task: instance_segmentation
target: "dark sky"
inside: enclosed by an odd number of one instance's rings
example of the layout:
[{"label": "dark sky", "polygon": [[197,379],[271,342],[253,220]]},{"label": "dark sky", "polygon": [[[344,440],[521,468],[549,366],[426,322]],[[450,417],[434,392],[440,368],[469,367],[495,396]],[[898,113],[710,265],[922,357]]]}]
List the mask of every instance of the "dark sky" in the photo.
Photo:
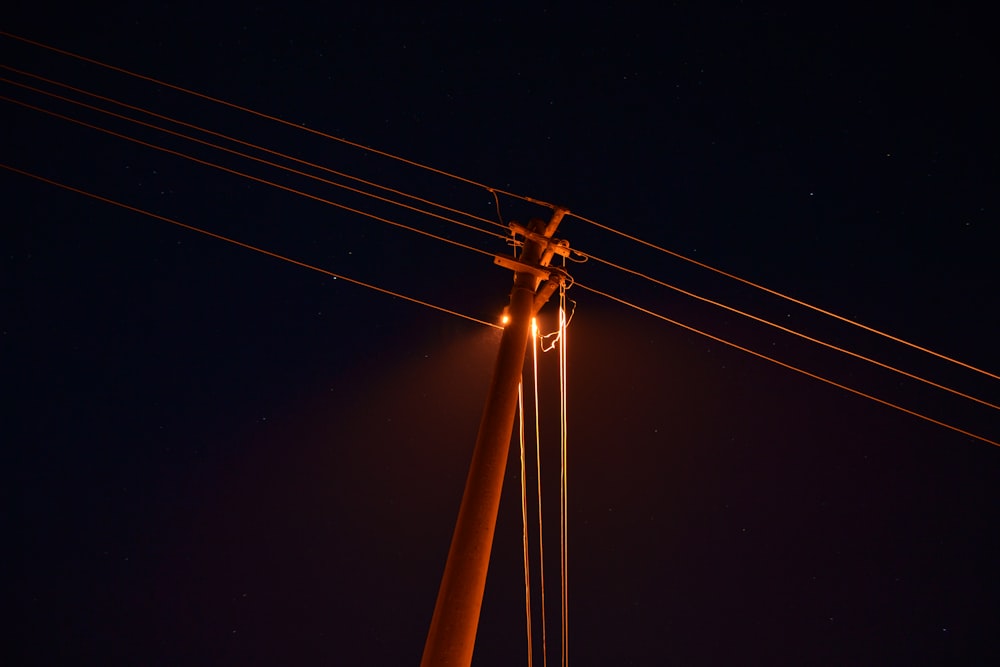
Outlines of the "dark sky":
[{"label": "dark sky", "polygon": [[[362,288],[6,171],[0,178],[4,206],[2,327],[8,604],[11,664],[192,665],[418,664],[500,335],[496,330]],[[543,201],[996,373],[998,212],[997,52],[990,24],[970,3],[783,9],[751,4],[678,3],[646,10],[545,3],[444,6],[319,3],[105,3],[102,9],[22,2],[5,10],[1,29]],[[578,665],[779,665],[992,664],[999,661],[1000,449],[818,382],[575,287],[576,313],[569,331],[569,587],[571,660]],[[4,102],[3,163],[479,318],[493,321],[507,301],[511,274],[480,255]],[[2,64],[93,91],[495,220],[497,203],[482,189],[3,37]],[[592,262],[570,266],[576,281],[997,441],[997,412],[819,348]],[[855,330],[568,217],[558,232],[578,248],[997,404],[998,382]],[[477,666],[526,663],[517,458],[513,447],[476,651]],[[5,82],[3,96],[67,114],[496,252],[508,252],[503,242],[73,107]],[[546,556],[557,553],[554,410],[545,411]],[[557,569],[547,570],[551,659],[557,656]],[[501,197],[504,221],[549,215],[547,209]],[[543,357],[545,408],[553,408],[555,358]],[[5,68],[5,80],[38,84]]]}]

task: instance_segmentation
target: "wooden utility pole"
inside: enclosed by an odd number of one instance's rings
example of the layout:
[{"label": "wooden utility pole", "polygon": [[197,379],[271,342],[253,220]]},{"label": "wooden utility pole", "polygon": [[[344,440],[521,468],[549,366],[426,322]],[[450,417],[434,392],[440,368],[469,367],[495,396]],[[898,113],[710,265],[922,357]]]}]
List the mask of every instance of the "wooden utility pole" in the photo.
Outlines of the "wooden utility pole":
[{"label": "wooden utility pole", "polygon": [[[529,230],[512,224],[512,229],[525,235],[525,241],[517,261],[497,256],[496,263],[514,270],[514,283],[493,377],[487,396],[463,497],[422,658],[421,667],[467,667],[471,665],[515,414],[518,392],[532,318],[562,278],[552,279],[553,270],[546,268],[555,251],[565,255],[567,245],[553,243],[552,237],[566,211],[556,207],[550,222],[533,221]],[[546,283],[539,291],[539,285],[544,279]]]}]

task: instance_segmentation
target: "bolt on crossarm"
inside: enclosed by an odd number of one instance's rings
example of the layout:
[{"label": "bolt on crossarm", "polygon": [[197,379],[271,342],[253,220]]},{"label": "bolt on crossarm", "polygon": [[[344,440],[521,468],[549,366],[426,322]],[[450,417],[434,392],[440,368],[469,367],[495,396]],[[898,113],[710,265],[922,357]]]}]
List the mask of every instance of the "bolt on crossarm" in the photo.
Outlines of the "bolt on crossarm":
[{"label": "bolt on crossarm", "polygon": [[421,662],[421,667],[470,667],[472,659],[517,403],[518,390],[532,318],[540,305],[535,300],[548,290],[538,290],[539,282],[549,282],[552,271],[546,268],[552,253],[552,237],[566,210],[556,207],[550,222],[533,221],[518,259],[496,257],[496,263],[514,270],[514,283],[507,312],[509,319],[503,331],[492,381],[489,388],[463,496]]}]

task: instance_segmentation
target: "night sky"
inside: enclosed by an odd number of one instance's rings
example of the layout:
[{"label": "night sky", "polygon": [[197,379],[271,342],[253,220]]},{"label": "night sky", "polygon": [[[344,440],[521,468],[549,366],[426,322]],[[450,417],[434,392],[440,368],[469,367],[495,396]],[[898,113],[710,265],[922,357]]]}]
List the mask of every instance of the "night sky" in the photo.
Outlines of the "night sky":
[{"label": "night sky", "polygon": [[[510,293],[511,273],[479,254],[25,108],[10,99],[66,115],[495,253],[511,253],[501,240],[99,114],[15,84],[57,91],[9,67],[110,97],[496,221],[548,218],[549,209],[482,189],[478,183],[567,207],[574,213],[996,374],[1000,369],[997,308],[1000,189],[996,41],[993,26],[971,3],[781,9],[750,3],[676,3],[654,9],[584,8],[578,3],[435,4],[331,3],[105,3],[102,8],[19,2],[5,8],[0,29],[460,175],[463,182],[4,37],[2,163],[482,320],[497,321]],[[2,343],[7,630],[5,665],[416,665],[421,656],[500,335],[499,330],[365,288],[3,170]],[[569,646],[575,665],[1000,665],[1000,448],[838,389],[587,291],[586,286],[998,442],[1000,417],[994,410],[808,343],[593,261],[570,265],[576,311],[569,329]],[[568,216],[556,234],[578,249],[991,402],[1000,403],[1000,382],[868,334]],[[526,665],[517,443],[508,468],[474,665]],[[541,355],[549,659],[559,660],[556,358]],[[543,330],[555,322],[552,304],[541,313]]]}]

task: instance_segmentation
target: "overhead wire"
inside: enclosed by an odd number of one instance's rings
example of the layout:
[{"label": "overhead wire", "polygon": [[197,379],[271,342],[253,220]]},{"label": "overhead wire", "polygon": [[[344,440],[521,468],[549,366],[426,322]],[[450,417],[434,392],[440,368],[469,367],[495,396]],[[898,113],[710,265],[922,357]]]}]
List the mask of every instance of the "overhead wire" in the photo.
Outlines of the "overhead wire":
[{"label": "overhead wire", "polygon": [[[95,111],[214,149],[326,184],[337,187],[422,214],[503,240],[507,239],[508,235],[489,231],[468,223],[457,220],[401,202],[299,170],[200,139],[117,113],[31,86],[0,77],[0,82],[10,84],[80,106]],[[80,122],[64,115],[59,117],[76,122]],[[493,225],[498,224],[493,221],[479,218]],[[107,131],[97,126],[88,125],[88,127]],[[14,101],[23,106],[30,106],[25,103]],[[46,113],[57,114],[48,110],[41,110]],[[289,156],[282,156],[293,160],[297,159]]]},{"label": "overhead wire", "polygon": [[[172,84],[91,58],[57,48],[41,42],[0,30],[0,35],[91,64],[162,86],[218,104],[302,130],[306,130],[322,137],[340,142],[358,149],[367,150],[386,157],[417,167],[471,184],[485,189],[496,197],[498,193],[535,203],[549,206],[544,202],[528,197],[518,195],[496,188],[447,172],[389,153],[371,148],[342,138],[309,128],[239,105]],[[942,359],[999,380],[1000,376],[958,360],[863,324],[769,288],[712,266],[650,242],[579,214],[570,212],[570,216],[609,232],[711,271],[814,311],[886,338],[898,343]],[[230,137],[172,119],[167,119],[174,122],[203,131],[216,136],[248,145],[260,150],[271,152],[284,158],[294,160],[322,170],[326,168],[282,154]],[[892,369],[913,379],[931,384],[937,387],[990,406],[1000,410],[998,406],[941,386],[919,377],[911,375],[897,369]],[[3,66],[7,69],[29,76],[58,85],[62,85],[85,94],[92,94],[39,76],[9,67]],[[167,118],[146,110],[95,95],[95,97],[122,104],[127,107],[162,118]],[[449,211],[471,216],[480,221],[498,224],[487,219],[445,207]],[[592,257],[617,268],[624,268],[585,253],[576,253],[585,257]],[[411,195],[387,188],[387,190],[403,196],[412,197]],[[802,335],[772,323],[767,323],[772,326],[776,326],[796,335]],[[327,171],[350,178],[355,178],[332,170]],[[348,187],[340,184],[318,179],[339,187]],[[381,188],[385,187],[358,179],[367,184]],[[438,206],[438,204],[419,198],[415,199]],[[841,349],[841,351],[854,356],[860,356]],[[428,212],[415,209],[420,212],[432,215]],[[406,206],[398,202],[393,201],[394,204]],[[369,196],[378,197],[369,193],[363,193]],[[309,177],[316,178],[311,175],[303,174]],[[744,316],[753,317],[742,312]],[[868,361],[881,365],[873,360]],[[641,276],[638,272],[631,272]],[[444,217],[443,219],[455,222]],[[499,224],[502,226],[502,217]],[[497,205],[499,210],[499,199]]]},{"label": "overhead wire", "polygon": [[[569,644],[568,619],[569,608],[568,601],[568,417],[567,400],[568,388],[566,336],[568,324],[566,292],[569,286],[568,281],[562,281],[559,287],[558,325],[556,330],[539,338],[537,334],[537,327],[533,320],[532,339],[536,380],[536,414],[538,413],[537,400],[537,351],[540,347],[544,353],[557,348],[557,354],[559,385],[559,465],[560,571],[560,646],[561,667],[568,667]],[[539,523],[541,529],[541,490],[539,486]],[[553,338],[551,343],[544,343],[547,338]]]},{"label": "overhead wire", "polygon": [[975,366],[890,334],[798,299],[686,256],[594,220],[569,211],[567,215],[621,237],[697,266],[808,309],[869,332],[897,343],[1000,381],[1000,375],[982,369]]},{"label": "overhead wire", "polygon": [[[536,204],[547,206],[551,205],[539,200],[514,194],[501,189],[495,188],[404,158],[309,128],[257,111],[194,91],[111,65],[99,61],[9,33],[0,30],[1,35],[114,71],[159,85],[215,103],[235,109],[298,129],[305,130],[359,149],[366,150],[417,167],[483,188],[490,192],[496,197],[498,193],[517,198]],[[594,220],[575,213],[567,213],[579,220],[669,255],[691,263],[729,278],[791,302],[912,348],[993,378],[1000,379],[997,375],[894,336],[794,298],[694,259],[662,247]],[[4,97],[2,99],[73,122],[159,150],[240,176],[318,201],[401,228],[484,254],[492,254],[474,247],[384,218],[300,191],[263,179],[218,165],[163,147],[158,146],[103,128],[19,101]],[[906,372],[808,336],[768,321],[685,291],[641,273],[612,263],[584,253],[577,253],[585,259],[590,257],[609,265],[697,298],[703,301],[726,309],[777,328],[791,334],[804,338],[813,342],[888,369],[924,383],[996,409],[1000,408],[993,404]],[[115,116],[184,138],[201,143],[267,164],[341,187],[351,187],[335,183],[279,165],[243,154],[162,128],[150,125],[137,120],[121,116],[112,112],[94,107],[75,100],[70,100],[46,91],[42,91],[23,84],[15,84],[80,105]],[[271,152],[267,149],[201,128],[187,124],[186,125],[216,136],[248,145],[260,150]],[[272,153],[297,162],[297,158],[278,153]],[[418,212],[430,215],[436,215],[413,207],[408,207]],[[401,206],[408,206],[399,202],[385,199],[382,200]],[[40,77],[36,77],[56,85],[65,85]],[[371,193],[360,191],[364,195],[382,199]],[[135,107],[134,109],[157,116],[157,114]],[[412,196],[387,188],[386,190],[406,196]],[[482,220],[486,220],[463,212],[458,213]],[[322,167],[301,161],[305,164],[322,169]],[[474,226],[470,227],[482,232],[490,233]],[[451,222],[457,222],[441,216],[436,216]],[[16,72],[22,73],[14,68],[6,68]],[[183,125],[181,121],[167,119]],[[383,188],[375,183],[375,187]],[[431,201],[432,205],[439,206]]]},{"label": "overhead wire", "polygon": [[559,309],[559,354],[560,420],[560,507],[561,581],[562,667],[568,667],[569,653],[568,556],[568,421],[567,404],[568,383],[567,370],[567,341],[566,337],[568,321],[566,315],[566,282],[560,283]]},{"label": "overhead wire", "polygon": [[161,215],[79,188],[0,162],[0,167],[33,179],[133,212],[137,213],[222,241],[340,280],[460,318],[493,328],[502,329],[500,325],[490,322],[420,299],[397,292],[313,265],[192,225]]},{"label": "overhead wire", "polygon": [[173,84],[117,66],[8,32],[0,30],[2,36],[115,72],[157,85],[289,127],[334,141],[443,176],[490,191],[531,203],[552,208],[552,204],[497,188],[412,160],[328,133],[308,127],[228,101]]},{"label": "overhead wire", "polygon": [[4,96],[0,96],[0,100],[9,102],[74,123],[163,152],[223,171],[230,174],[263,184],[390,225],[481,254],[493,256],[491,252],[408,225],[352,207],[312,194],[308,193],[259,177],[161,146],[46,109]]},{"label": "overhead wire", "polygon": [[[237,104],[88,57],[35,40],[0,30],[2,36],[115,72],[164,87],[214,103],[335,141],[478,187],[482,188],[494,194],[498,193],[535,204],[552,207],[549,203],[494,187],[384,151],[342,138]],[[567,213],[579,220],[609,232],[664,253],[775,296],[903,345],[995,379],[1000,379],[998,375],[948,356],[819,307],[663,247],[576,213]]]},{"label": "overhead wire", "polygon": [[527,667],[532,667],[533,661],[533,647],[531,601],[530,551],[529,545],[528,509],[527,498],[525,420],[524,403],[523,374],[522,379],[518,386],[518,415],[519,437],[521,504],[523,560],[525,595],[525,606],[527,645]]},{"label": "overhead wire", "polygon": [[[1,35],[162,86],[413,166],[487,190],[495,197],[499,216],[499,194],[550,207],[546,202],[488,186],[466,178],[245,107],[12,34],[0,30]],[[270,251],[70,186],[5,164],[0,165],[10,171],[290,263],[367,288],[494,328],[495,324],[286,257]],[[790,302],[948,362],[999,380],[1000,376],[774,290],[572,212],[577,219]],[[560,436],[561,442],[560,525],[562,598],[562,665],[568,665],[568,545],[566,381],[565,288],[560,293]],[[603,291],[576,282],[583,289],[770,362],[966,436],[998,447],[1000,443],[768,356],[687,325]],[[10,98],[0,97],[7,101],[161,151],[426,236],[489,256],[493,253],[263,179]],[[214,144],[30,86],[2,79],[6,82],[247,159],[482,232],[503,238],[507,237],[403,203]],[[788,333],[1000,411],[996,405],[707,298],[695,294],[642,273],[586,253],[577,253],[584,261],[588,258]],[[496,222],[247,142],[6,66],[4,68],[174,123],[401,196],[491,224]],[[523,414],[523,391],[519,389],[521,416],[521,452],[525,563],[526,603],[530,666],[532,654],[525,475],[525,454]],[[543,658],[545,638],[544,580],[543,573],[542,598]],[[539,530],[541,534],[541,490],[539,486]],[[537,378],[536,374],[536,417],[537,421]]]},{"label": "overhead wire", "polygon": [[937,425],[971,438],[1000,447],[1000,443],[984,436],[971,432],[918,412],[853,388],[820,375],[779,360],[683,323],[619,297],[576,281],[575,286],[646,314],[751,355],[812,378],[859,396]]},{"label": "overhead wire", "polygon": [[[233,174],[312,199],[394,226],[486,255],[493,255],[487,251],[417,228],[285,186],[177,151],[143,141],[133,137],[18,100],[1,96],[3,100],[155,149]],[[643,273],[604,259],[592,254],[576,251],[579,255],[676,291],[690,297],[726,310],[841,353],[867,362],[974,402],[1000,411],[1000,406],[917,375],[802,333],[711,299],[706,298]],[[144,126],[275,167],[345,188],[422,213],[436,217],[506,240],[507,237],[398,202],[368,193],[281,165],[191,137],[87,104],[0,77],[0,80]]]},{"label": "overhead wire", "polygon": [[985,400],[960,391],[836,345],[827,342],[766,319],[727,305],[718,301],[702,296],[651,276],[590,254],[585,254],[592,260],[618,270],[638,277],[658,285],[665,287],[689,297],[774,328],[786,333],[849,356],[866,362],[960,397],[999,411],[1000,406]]},{"label": "overhead wire", "polygon": [[[501,218],[500,222],[458,209],[415,195],[290,155],[191,123],[83,89],[33,73],[0,64],[0,68],[112,104],[243,146],[269,154],[292,162],[359,183],[494,226],[507,229]],[[329,184],[402,206],[404,204],[335,182],[269,162],[157,126],[96,107],[62,96],[7,79],[0,79],[2,81],[104,113],[138,124],[254,160]],[[451,222],[457,222],[448,218],[412,207],[406,207]],[[499,213],[499,200],[497,206]]]},{"label": "overhead wire", "polygon": [[544,556],[542,486],[541,459],[541,441],[539,387],[538,358],[539,340],[537,322],[533,317],[531,329],[532,359],[534,380],[533,389],[535,420],[536,485],[537,489],[538,533],[538,543],[540,580],[542,648],[543,667],[547,667],[547,621],[545,593],[545,560]]},{"label": "overhead wire", "polygon": [[[576,254],[673,290],[690,297],[769,326],[819,345],[862,360],[939,389],[1000,411],[1000,406],[854,352],[807,335],[784,326],[683,289],[643,273],[618,264],[589,253],[576,250]],[[506,240],[506,235],[494,234],[478,227],[355,188],[199,139],[97,107],[50,92],[0,77],[0,81],[14,85],[124,120],[241,157],[370,197]],[[243,141],[137,107],[10,67],[0,65],[6,69],[106,101],[159,118],[230,140],[320,169],[350,178],[354,177]],[[365,183],[434,205],[441,206],[432,202],[357,178]],[[469,214],[472,217],[496,225],[503,226],[499,223]],[[499,199],[495,200],[499,215]]]},{"label": "overhead wire", "polygon": [[[541,346],[537,323],[533,317],[531,325],[530,342],[532,350],[532,392],[534,423],[534,435],[537,520],[541,632],[541,654],[543,667],[547,666],[547,623],[545,585],[545,567],[541,443],[541,422],[538,351]],[[518,387],[518,400],[521,488],[522,532],[528,653],[528,665],[532,665],[534,655],[533,642],[534,630],[531,609],[532,600],[530,566],[531,559],[528,530],[527,465],[527,441],[525,432],[526,416],[524,405],[524,382],[523,378]],[[565,553],[564,542],[561,536],[561,586],[565,590]],[[564,506],[564,473],[562,473],[560,506]],[[563,397],[565,392],[564,375],[561,370],[560,392]],[[564,514],[560,516],[560,534],[565,535]],[[560,417],[561,431],[565,435],[565,412]],[[561,397],[560,408],[564,409],[564,401]],[[561,468],[565,468],[563,453]]]}]

